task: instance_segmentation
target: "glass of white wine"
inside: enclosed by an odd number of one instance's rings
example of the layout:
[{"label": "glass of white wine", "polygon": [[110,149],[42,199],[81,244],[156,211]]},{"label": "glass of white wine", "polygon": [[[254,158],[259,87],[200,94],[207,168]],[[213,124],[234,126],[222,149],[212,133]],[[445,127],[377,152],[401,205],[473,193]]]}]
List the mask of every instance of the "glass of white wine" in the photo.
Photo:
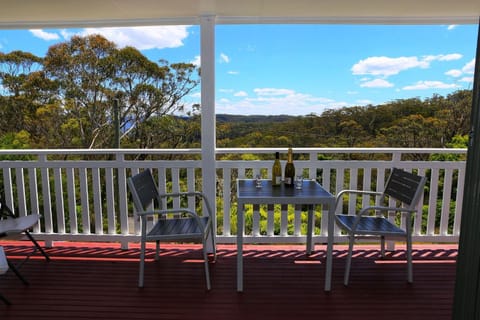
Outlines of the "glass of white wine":
[{"label": "glass of white wine", "polygon": [[296,189],[300,190],[301,189],[303,188],[303,176],[301,175],[297,175],[295,178],[295,185]]},{"label": "glass of white wine", "polygon": [[255,182],[256,188],[261,188],[262,186],[262,176],[259,174],[258,173],[255,177]]}]

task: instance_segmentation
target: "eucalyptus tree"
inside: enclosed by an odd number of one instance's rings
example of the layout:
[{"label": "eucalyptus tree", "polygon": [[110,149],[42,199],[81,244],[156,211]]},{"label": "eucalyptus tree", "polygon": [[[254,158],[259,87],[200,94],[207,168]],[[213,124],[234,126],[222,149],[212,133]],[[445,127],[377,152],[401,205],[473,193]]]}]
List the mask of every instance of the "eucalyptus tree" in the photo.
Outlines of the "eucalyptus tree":
[{"label": "eucalyptus tree", "polygon": [[[198,80],[194,77],[196,69],[195,65],[185,63],[169,64],[163,60],[156,63],[151,61],[135,48],[129,47],[120,49],[112,42],[99,35],[90,35],[85,37],[75,36],[68,41],[51,46],[48,51],[44,60],[45,74],[58,85],[58,95],[62,102],[68,121],[65,122],[65,127],[75,139],[71,140],[72,146],[84,148],[106,148],[113,147],[114,127],[114,99],[118,100],[118,117],[121,136],[129,146],[134,146],[137,141],[150,141],[150,135],[158,133],[147,130],[142,127],[149,119],[171,113],[183,108],[182,100],[198,84]],[[141,145],[147,147],[154,147],[154,145]]]},{"label": "eucalyptus tree", "polygon": [[[165,60],[161,60],[157,63],[150,61],[136,49],[132,47],[126,47],[116,52],[113,58],[115,69],[111,85],[112,93],[119,102],[120,108],[120,123],[121,137],[140,147],[153,147],[166,144],[170,147],[176,146],[181,142],[177,139],[172,139],[170,134],[177,130],[162,130],[158,127],[153,126],[151,122],[162,123],[159,119],[167,115],[171,115],[178,111],[184,111],[184,106],[183,98],[189,94],[198,85],[199,81],[196,75],[197,69],[195,65],[190,63],[178,63],[170,64]],[[163,121],[165,125],[179,119],[168,118]],[[195,126],[196,122],[185,122],[181,125],[188,124]],[[199,105],[193,105],[194,111]],[[195,130],[188,128],[184,130]]]},{"label": "eucalyptus tree", "polygon": [[46,78],[43,69],[43,59],[30,53],[21,51],[14,51],[9,53],[0,53],[0,134],[12,133],[14,134],[23,130],[28,131],[31,136],[36,130],[38,125],[36,114],[38,107],[49,104],[54,103],[55,99],[51,92],[55,90],[54,84]]}]

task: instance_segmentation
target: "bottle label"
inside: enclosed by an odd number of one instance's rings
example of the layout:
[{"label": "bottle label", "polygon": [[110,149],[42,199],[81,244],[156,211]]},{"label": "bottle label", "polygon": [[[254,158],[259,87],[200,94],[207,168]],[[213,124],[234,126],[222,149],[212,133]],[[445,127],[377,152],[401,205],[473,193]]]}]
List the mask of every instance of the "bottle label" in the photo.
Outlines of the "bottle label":
[{"label": "bottle label", "polygon": [[280,176],[276,176],[275,179],[275,185],[279,185],[281,182],[281,177]]},{"label": "bottle label", "polygon": [[285,184],[290,185],[293,183],[292,180],[292,178],[290,177],[285,177]]}]

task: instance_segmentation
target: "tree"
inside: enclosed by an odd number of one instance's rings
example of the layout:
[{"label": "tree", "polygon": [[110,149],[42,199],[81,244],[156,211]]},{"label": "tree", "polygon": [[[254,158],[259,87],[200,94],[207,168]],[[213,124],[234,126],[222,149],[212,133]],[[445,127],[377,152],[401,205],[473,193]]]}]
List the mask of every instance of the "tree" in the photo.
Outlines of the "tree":
[{"label": "tree", "polygon": [[72,143],[73,147],[90,148],[107,148],[113,145],[114,130],[113,119],[113,101],[118,98],[120,107],[119,111],[121,138],[128,140],[127,145],[134,145],[136,141],[142,141],[143,147],[154,147],[153,143],[145,146],[145,141],[149,141],[150,132],[143,130],[141,124],[147,122],[150,118],[172,113],[183,108],[182,99],[196,87],[198,80],[193,77],[196,67],[192,64],[183,63],[171,64],[163,60],[158,64],[150,61],[137,50],[130,47],[118,49],[114,43],[99,35],[92,35],[84,37],[75,36],[69,41],[50,47],[44,61],[45,73],[58,84],[58,94],[67,115],[64,130],[70,129],[71,135],[77,137]]},{"label": "tree", "polygon": [[388,145],[393,147],[416,148],[441,147],[443,142],[443,132],[437,129],[445,126],[444,121],[431,117],[425,118],[421,115],[416,114],[397,120],[394,125],[388,128],[385,128],[381,131],[386,138]]},{"label": "tree", "polygon": [[445,125],[443,128],[445,140],[445,144],[451,141],[454,137],[459,135],[462,136],[468,134],[470,130],[470,114],[472,102],[472,90],[460,90],[448,95],[446,98],[438,98],[434,102],[442,107],[436,112],[436,117],[444,121]]},{"label": "tree", "polygon": [[31,137],[36,128],[35,117],[36,108],[43,104],[52,102],[55,98],[51,96],[52,83],[45,76],[42,70],[42,59],[30,53],[19,51],[14,51],[8,54],[0,53],[0,81],[1,85],[0,114],[0,134],[15,133],[25,130],[29,132]]}]

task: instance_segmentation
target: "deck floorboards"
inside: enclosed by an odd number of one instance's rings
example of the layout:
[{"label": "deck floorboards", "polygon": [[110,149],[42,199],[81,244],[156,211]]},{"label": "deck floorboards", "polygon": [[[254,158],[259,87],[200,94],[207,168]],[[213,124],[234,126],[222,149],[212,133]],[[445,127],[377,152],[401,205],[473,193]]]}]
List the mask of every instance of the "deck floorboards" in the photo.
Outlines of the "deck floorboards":
[{"label": "deck floorboards", "polygon": [[[72,243],[60,242],[47,250],[52,259],[49,263],[37,254],[21,267],[21,272],[30,283],[27,287],[10,271],[0,277],[0,292],[12,302],[11,306],[0,304],[0,319],[36,319],[71,319],[220,319],[264,320],[299,319],[410,319],[451,319],[457,252],[457,245],[414,245],[414,284],[407,284],[403,250],[390,255],[381,260],[376,246],[356,246],[349,287],[343,287],[343,275],[346,252],[346,246],[334,245],[332,292],[324,293],[325,245],[316,245],[314,254],[306,257],[303,245],[246,245],[244,249],[244,293],[236,293],[236,246],[219,244],[217,261],[211,264],[212,291],[206,292],[200,246],[192,245],[167,244],[163,246],[160,261],[153,261],[153,250],[150,246],[145,271],[145,288],[137,288],[138,274],[138,246],[123,251],[118,244],[104,243]],[[5,242],[0,242],[11,261],[16,262],[27,253],[31,246],[26,242]]]}]

